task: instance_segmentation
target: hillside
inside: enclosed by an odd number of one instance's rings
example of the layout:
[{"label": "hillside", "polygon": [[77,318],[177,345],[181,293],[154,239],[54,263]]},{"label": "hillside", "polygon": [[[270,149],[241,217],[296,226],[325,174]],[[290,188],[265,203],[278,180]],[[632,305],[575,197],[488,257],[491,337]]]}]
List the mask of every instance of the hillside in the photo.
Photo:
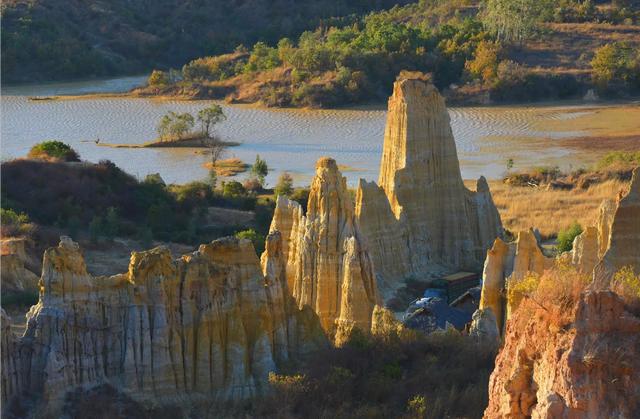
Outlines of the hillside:
[{"label": "hillside", "polygon": [[607,3],[585,9],[585,3],[577,0],[566,0],[540,10],[540,16],[529,16],[536,22],[509,29],[517,32],[509,38],[493,27],[484,3],[469,1],[423,1],[362,16],[348,25],[323,25],[296,38],[283,37],[276,43],[257,43],[250,49],[236,49],[233,53],[199,58],[186,64],[180,73],[165,74],[155,73],[146,86],[133,92],[142,96],[169,96],[194,99],[213,98],[239,103],[258,103],[266,106],[289,107],[333,107],[384,99],[390,93],[388,87],[402,70],[428,72],[437,86],[444,91],[450,103],[482,103],[582,98],[591,88],[603,96],[634,96],[640,87],[640,8],[632,1],[625,7]]},{"label": "hillside", "polygon": [[163,0],[159,1],[137,0],[84,1],[36,0],[8,0],[2,3],[2,77],[4,82],[14,82],[114,75],[146,71],[153,67],[179,66],[198,56],[228,52],[240,44],[250,45],[259,40],[274,42],[282,36],[296,36],[303,30],[314,27],[326,19],[390,7],[397,3],[407,3],[407,0],[346,1],[342,0],[303,1],[271,0]]}]

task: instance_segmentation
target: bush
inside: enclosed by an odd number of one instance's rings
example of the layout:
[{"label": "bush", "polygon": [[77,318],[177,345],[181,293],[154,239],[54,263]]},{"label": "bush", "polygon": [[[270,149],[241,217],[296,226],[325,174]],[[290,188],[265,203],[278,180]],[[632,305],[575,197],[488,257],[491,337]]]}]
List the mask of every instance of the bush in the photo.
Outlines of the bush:
[{"label": "bush", "polygon": [[593,73],[592,74],[594,81],[601,89],[606,89],[611,83],[617,83],[637,88],[640,87],[640,48],[636,47],[632,47],[629,43],[623,42],[614,42],[603,46],[597,49],[591,63]]},{"label": "bush", "polygon": [[561,253],[572,250],[573,242],[576,237],[581,234],[583,230],[580,224],[575,221],[568,229],[560,231],[557,238],[557,244],[556,248],[558,253]]},{"label": "bush", "polygon": [[640,314],[640,275],[636,275],[632,266],[625,266],[614,274],[613,283],[613,289],[622,297],[625,302],[635,313]]},{"label": "bush", "polygon": [[262,189],[262,182],[257,178],[253,176],[252,176],[248,178],[243,182],[243,187],[244,187],[246,191],[254,194],[260,192]]},{"label": "bush", "polygon": [[54,140],[49,140],[35,145],[31,148],[28,154],[29,158],[50,160],[48,159],[59,160],[69,162],[75,162],[79,161],[79,154],[68,145],[62,142]]},{"label": "bush", "polygon": [[264,251],[265,245],[265,237],[257,232],[253,229],[248,229],[235,233],[235,237],[239,239],[248,239],[252,242],[257,254],[260,255]]},{"label": "bush", "polygon": [[293,192],[293,179],[288,172],[283,172],[280,176],[277,183],[276,187],[274,189],[274,193],[276,197],[280,195],[286,196],[290,196]]},{"label": "bush", "polygon": [[12,209],[1,208],[0,211],[1,235],[5,237],[15,236],[29,234],[33,228],[33,226],[30,222],[29,218],[25,213],[17,212]]},{"label": "bush", "polygon": [[[356,333],[356,338],[341,348],[328,348],[315,353],[305,364],[288,375],[272,375],[269,381],[272,391],[255,405],[254,415],[260,417],[316,417],[320,410],[327,417],[365,417],[370,418],[405,417],[401,414],[408,411],[411,417],[431,418],[454,417],[478,417],[478,412],[482,412],[488,401],[488,382],[495,356],[494,351],[476,344],[472,338],[455,333],[438,333],[427,336],[417,333],[383,336],[368,336],[362,333]],[[468,371],[475,371],[470,377]]]},{"label": "bush", "polygon": [[233,198],[246,196],[247,192],[243,185],[237,181],[231,181],[227,182],[223,182],[222,188],[223,192],[223,196]]},{"label": "bush", "polygon": [[154,69],[148,78],[147,82],[149,86],[155,86],[168,85],[170,81],[168,76],[166,72]]}]

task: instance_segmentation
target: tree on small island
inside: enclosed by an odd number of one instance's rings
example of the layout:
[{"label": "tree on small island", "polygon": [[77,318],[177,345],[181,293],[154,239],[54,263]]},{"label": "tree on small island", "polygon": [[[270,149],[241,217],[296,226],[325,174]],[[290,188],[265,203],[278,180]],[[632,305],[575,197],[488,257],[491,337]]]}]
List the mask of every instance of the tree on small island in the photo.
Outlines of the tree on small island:
[{"label": "tree on small island", "polygon": [[157,131],[160,137],[161,141],[179,139],[183,138],[186,134],[190,133],[195,123],[194,117],[189,113],[178,113],[170,111],[162,117],[158,126]]},{"label": "tree on small island", "polygon": [[213,129],[215,125],[226,120],[226,115],[225,115],[221,106],[216,104],[212,104],[212,105],[199,111],[197,115],[197,118],[201,125],[201,129],[203,134],[207,137],[212,137]]}]

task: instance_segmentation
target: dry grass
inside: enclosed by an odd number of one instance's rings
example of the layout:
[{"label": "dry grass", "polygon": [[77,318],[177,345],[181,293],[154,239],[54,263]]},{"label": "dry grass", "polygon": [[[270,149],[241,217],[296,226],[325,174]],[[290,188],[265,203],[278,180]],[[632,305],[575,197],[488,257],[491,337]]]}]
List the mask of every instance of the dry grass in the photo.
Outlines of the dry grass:
[{"label": "dry grass", "polygon": [[205,168],[214,170],[218,176],[229,177],[235,176],[240,173],[246,172],[250,166],[241,160],[237,158],[231,158],[217,161],[214,166],[211,162],[203,164]]},{"label": "dry grass", "polygon": [[561,190],[548,190],[540,188],[516,187],[506,185],[499,181],[492,181],[490,185],[493,199],[500,213],[504,227],[513,232],[525,230],[531,227],[538,228],[544,237],[552,237],[575,221],[579,222],[583,226],[593,225],[596,221],[598,208],[603,200],[615,198],[620,189],[626,187],[627,184],[619,181],[608,181],[594,185],[587,189]]}]

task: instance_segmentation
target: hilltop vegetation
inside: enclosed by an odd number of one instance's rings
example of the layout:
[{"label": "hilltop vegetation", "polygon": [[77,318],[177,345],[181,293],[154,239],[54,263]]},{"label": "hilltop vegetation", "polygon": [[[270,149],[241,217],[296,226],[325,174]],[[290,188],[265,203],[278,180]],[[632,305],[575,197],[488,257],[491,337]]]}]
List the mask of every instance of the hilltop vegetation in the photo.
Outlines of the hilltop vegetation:
[{"label": "hilltop vegetation", "polygon": [[40,0],[7,0],[2,3],[2,77],[4,82],[62,79],[114,75],[145,71],[153,67],[179,66],[198,56],[228,52],[241,43],[252,44],[260,40],[273,43],[283,36],[293,36],[324,21],[333,17],[343,17],[355,13],[362,13],[407,2],[403,0],[350,1],[338,0],[267,1],[259,0],[240,1],[202,0],[168,0],[157,2],[141,0],[82,1]]},{"label": "hilltop vegetation", "polygon": [[575,97],[583,95],[589,87],[597,87],[602,94],[637,90],[640,86],[640,32],[638,7],[634,2],[606,4],[597,7],[589,1],[567,0],[556,3],[531,1],[491,0],[483,3],[461,0],[424,0],[417,3],[369,14],[349,22],[342,21],[302,33],[298,39],[283,37],[276,43],[257,42],[250,50],[240,45],[233,53],[199,58],[184,65],[181,71],[150,78],[147,87],[136,92],[142,95],[168,95],[195,98],[225,98],[231,102],[252,103],[259,102],[268,106],[327,107],[383,99],[397,74],[403,70],[429,72],[440,89],[454,88],[444,92],[452,99],[484,101],[487,92],[494,101],[515,101]]}]

